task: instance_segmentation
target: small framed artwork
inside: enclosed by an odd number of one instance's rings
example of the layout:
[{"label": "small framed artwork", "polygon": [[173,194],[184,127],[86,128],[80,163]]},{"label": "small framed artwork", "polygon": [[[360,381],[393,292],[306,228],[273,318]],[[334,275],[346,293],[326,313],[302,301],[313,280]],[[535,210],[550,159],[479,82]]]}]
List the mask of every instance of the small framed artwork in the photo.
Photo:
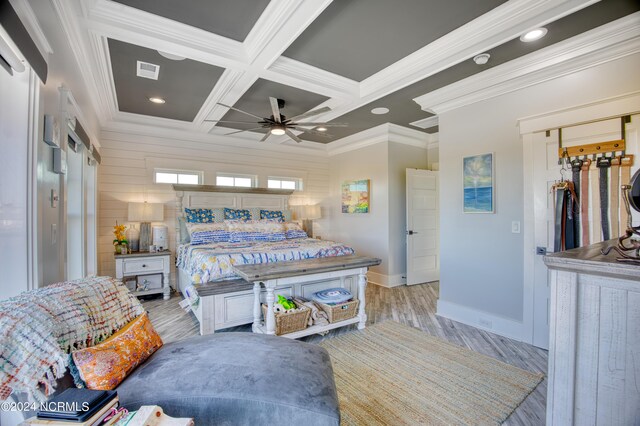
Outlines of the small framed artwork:
[{"label": "small framed artwork", "polygon": [[494,213],[495,197],[494,172],[494,154],[492,153],[463,157],[463,209],[464,213]]},{"label": "small framed artwork", "polygon": [[370,205],[369,199],[370,189],[370,180],[365,180],[345,181],[342,185],[341,203],[342,209],[342,213],[369,213]]}]

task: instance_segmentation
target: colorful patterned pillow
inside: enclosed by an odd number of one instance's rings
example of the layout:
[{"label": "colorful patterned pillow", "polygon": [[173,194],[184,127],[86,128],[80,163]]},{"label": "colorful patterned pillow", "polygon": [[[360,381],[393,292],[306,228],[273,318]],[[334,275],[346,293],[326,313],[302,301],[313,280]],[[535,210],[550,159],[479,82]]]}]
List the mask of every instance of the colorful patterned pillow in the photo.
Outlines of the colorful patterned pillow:
[{"label": "colorful patterned pillow", "polygon": [[196,209],[185,208],[186,220],[189,223],[213,223],[215,220],[215,218],[212,210],[210,209],[194,208]]},{"label": "colorful patterned pillow", "polygon": [[287,222],[283,224],[285,229],[285,233],[286,239],[308,238],[308,236],[299,224],[294,222]]},{"label": "colorful patterned pillow", "polygon": [[244,242],[263,241],[267,242],[282,241],[286,239],[283,225],[275,220],[263,220],[259,221],[226,221],[228,231],[230,232],[230,242]]},{"label": "colorful patterned pillow", "polygon": [[230,234],[224,223],[208,223],[204,224],[198,223],[187,223],[187,229],[190,236],[191,244],[196,245],[224,242],[228,242],[230,238]]},{"label": "colorful patterned pillow", "polygon": [[113,390],[139,365],[141,364],[163,345],[162,340],[153,327],[146,313],[143,313],[105,341],[95,346],[72,352],[72,371],[77,372],[87,388],[98,390]]},{"label": "colorful patterned pillow", "polygon": [[240,220],[247,221],[251,220],[251,212],[246,209],[234,209],[224,208],[224,216],[225,220]]},{"label": "colorful patterned pillow", "polygon": [[268,208],[252,208],[250,209],[252,221],[253,220],[267,219],[262,217],[261,216],[261,210],[262,210],[270,212],[276,211],[274,212],[282,212],[282,213],[284,217],[284,222],[288,222],[292,221],[292,211],[287,209],[281,210],[272,210]]},{"label": "colorful patterned pillow", "polygon": [[267,219],[276,220],[279,222],[284,223],[285,221],[284,213],[282,211],[268,210],[262,210],[261,208],[260,213],[260,219]]}]

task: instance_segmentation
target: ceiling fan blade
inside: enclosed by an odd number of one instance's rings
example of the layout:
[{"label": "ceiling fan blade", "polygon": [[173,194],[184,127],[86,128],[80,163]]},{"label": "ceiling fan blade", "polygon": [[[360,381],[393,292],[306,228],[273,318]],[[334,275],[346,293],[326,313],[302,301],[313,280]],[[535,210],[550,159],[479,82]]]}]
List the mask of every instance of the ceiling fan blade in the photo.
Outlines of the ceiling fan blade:
[{"label": "ceiling fan blade", "polygon": [[278,101],[276,98],[270,97],[269,98],[271,107],[273,115],[274,121],[277,123],[281,123],[281,120],[280,115],[281,117],[280,110],[278,105]]},{"label": "ceiling fan blade", "polygon": [[262,139],[261,138],[259,142],[263,142],[266,141],[266,140],[271,134],[270,130],[269,132],[268,130]]},{"label": "ceiling fan blade", "polygon": [[294,123],[296,127],[297,126],[309,126],[314,127],[316,126],[321,127],[319,126],[326,127],[346,127],[350,126],[346,123],[332,123],[312,122],[304,122],[302,123]]},{"label": "ceiling fan blade", "polygon": [[236,111],[253,117],[258,119],[262,121],[264,118],[245,111],[241,110],[237,108],[220,103],[217,103],[217,105],[221,105],[222,106]]},{"label": "ceiling fan blade", "polygon": [[227,123],[240,124],[256,124],[256,122],[241,121],[237,121],[219,120],[202,120],[205,122]]},{"label": "ceiling fan blade", "polygon": [[302,128],[300,127],[292,127],[293,129],[301,131],[307,133],[315,135],[330,138],[334,136],[325,132],[320,132],[315,130]]},{"label": "ceiling fan blade", "polygon": [[296,142],[299,143],[303,142],[302,141],[302,139],[301,139],[293,133],[288,129],[285,129],[285,132],[287,136],[288,136]]},{"label": "ceiling fan blade", "polygon": [[289,119],[288,121],[294,122],[297,120],[304,118],[309,117],[330,111],[332,109],[326,106],[315,110],[309,111],[309,112],[298,115]]},{"label": "ceiling fan blade", "polygon": [[256,127],[256,128],[241,130],[236,131],[225,134],[224,134],[225,136],[248,131],[259,130],[263,128],[261,127]]}]

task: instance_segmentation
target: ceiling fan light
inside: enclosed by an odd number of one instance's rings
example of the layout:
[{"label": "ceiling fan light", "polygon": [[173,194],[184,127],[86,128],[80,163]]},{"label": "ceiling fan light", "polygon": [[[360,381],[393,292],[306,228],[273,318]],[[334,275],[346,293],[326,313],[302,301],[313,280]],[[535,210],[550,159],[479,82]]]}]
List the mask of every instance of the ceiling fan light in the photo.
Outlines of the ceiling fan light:
[{"label": "ceiling fan light", "polygon": [[274,127],[270,129],[271,134],[278,136],[284,135],[285,133],[285,129],[281,127]]}]

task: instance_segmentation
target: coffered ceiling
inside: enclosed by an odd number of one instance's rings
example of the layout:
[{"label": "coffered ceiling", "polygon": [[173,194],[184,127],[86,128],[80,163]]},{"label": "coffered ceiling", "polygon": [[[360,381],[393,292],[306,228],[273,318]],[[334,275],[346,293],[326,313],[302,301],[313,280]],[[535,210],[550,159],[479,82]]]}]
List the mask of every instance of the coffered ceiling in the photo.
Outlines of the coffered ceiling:
[{"label": "coffered ceiling", "polygon": [[[413,100],[631,14],[639,15],[640,3],[636,0],[460,0],[454,2],[439,0],[183,0],[52,0],[82,71],[104,129],[135,125],[220,135],[257,126],[217,123],[208,120],[253,121],[249,117],[219,104],[229,105],[265,118],[271,115],[269,96],[286,100],[283,113],[289,117],[326,105],[331,111],[306,120],[347,122],[349,127],[331,128],[329,138],[307,133],[299,134],[307,148],[318,147],[388,122],[411,129],[418,135],[437,132],[437,116]],[[138,60],[160,66],[157,80],[135,76]],[[521,43],[519,36],[538,25],[548,28],[547,37],[532,43]],[[264,129],[228,135],[230,144],[237,138],[259,140]],[[487,65],[476,65],[471,58],[484,51],[492,55]],[[297,144],[285,136],[273,137],[265,143]],[[378,106],[390,109],[386,115],[374,115],[370,111]],[[164,104],[149,103],[149,97],[163,98]],[[37,16],[39,0],[29,0]]]}]

